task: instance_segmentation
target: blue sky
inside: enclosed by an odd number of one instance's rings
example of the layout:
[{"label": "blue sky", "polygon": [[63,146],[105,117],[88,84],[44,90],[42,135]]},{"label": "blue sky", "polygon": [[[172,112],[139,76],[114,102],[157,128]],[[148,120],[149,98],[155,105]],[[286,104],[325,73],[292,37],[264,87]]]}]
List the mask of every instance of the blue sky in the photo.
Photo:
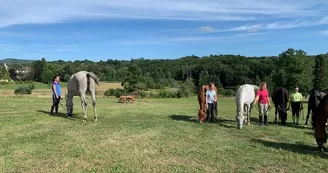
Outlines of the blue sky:
[{"label": "blue sky", "polygon": [[328,53],[328,1],[324,0],[179,0],[168,0],[164,1],[154,0],[49,0],[15,0],[7,1],[3,0],[0,4],[0,59],[7,58],[40,59],[44,57],[48,60],[79,60],[87,59],[96,61],[110,59],[153,58],[178,58],[183,56],[194,55],[202,56],[212,54],[238,54],[248,56],[256,56],[277,55],[289,48],[302,49],[309,54]]}]

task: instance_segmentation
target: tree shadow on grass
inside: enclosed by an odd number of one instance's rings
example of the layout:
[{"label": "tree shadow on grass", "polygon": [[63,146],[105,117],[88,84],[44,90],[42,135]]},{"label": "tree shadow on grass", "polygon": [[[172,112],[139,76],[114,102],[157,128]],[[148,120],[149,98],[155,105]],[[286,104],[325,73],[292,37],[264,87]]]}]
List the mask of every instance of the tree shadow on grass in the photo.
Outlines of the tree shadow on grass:
[{"label": "tree shadow on grass", "polygon": [[73,120],[79,120],[82,118],[77,117],[74,113],[72,117],[68,117],[67,114],[63,113],[58,113],[50,114],[50,113],[49,111],[41,110],[37,110],[37,112],[45,114],[49,116],[57,117]]},{"label": "tree shadow on grass", "polygon": [[268,141],[260,139],[252,139],[253,142],[260,143],[267,147],[274,148],[278,150],[284,150],[296,153],[301,154],[309,155],[318,156],[322,158],[328,159],[328,154],[326,150],[326,153],[323,153],[318,150],[317,147],[307,145],[300,143],[295,143],[295,144],[279,142]]},{"label": "tree shadow on grass", "polygon": [[[194,123],[199,123],[199,122],[198,118],[194,117],[195,116],[181,115],[173,115],[169,116],[172,120],[181,121],[189,122]],[[226,128],[236,128],[236,127],[226,123],[236,122],[233,120],[225,119],[221,119],[219,118],[216,122],[212,123],[208,123],[210,124],[217,124]],[[207,124],[207,123],[203,123],[206,124]]]}]

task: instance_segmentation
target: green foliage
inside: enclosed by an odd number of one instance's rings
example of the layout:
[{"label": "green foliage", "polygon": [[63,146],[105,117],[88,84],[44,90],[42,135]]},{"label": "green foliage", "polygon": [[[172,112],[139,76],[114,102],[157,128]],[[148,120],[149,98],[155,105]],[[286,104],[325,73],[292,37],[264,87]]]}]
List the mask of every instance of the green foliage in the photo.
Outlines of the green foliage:
[{"label": "green foliage", "polygon": [[52,80],[55,75],[56,74],[52,71],[48,69],[47,68],[42,77],[42,82],[45,83],[51,83]]},{"label": "green foliage", "polygon": [[141,84],[139,84],[143,82],[142,72],[141,68],[137,65],[135,64],[133,64],[128,67],[128,71],[127,75],[122,83],[125,89],[130,92],[138,90],[145,86],[146,85]]},{"label": "green foliage", "polygon": [[312,87],[312,71],[313,60],[311,57],[307,56],[305,52],[301,50],[288,49],[288,50],[279,55],[279,57],[277,61],[277,70],[278,72],[274,78],[274,82],[277,86],[281,86],[287,88],[285,89],[292,90],[297,86],[303,91],[309,91]]},{"label": "green foliage", "polygon": [[4,66],[0,65],[0,79],[9,80],[11,79],[10,76],[9,72],[6,70]]},{"label": "green foliage", "polygon": [[32,83],[28,85],[28,87],[30,90],[34,90],[35,88],[35,87],[34,83]]},{"label": "green foliage", "polygon": [[117,98],[119,98],[121,96],[126,94],[126,91],[123,89],[109,89],[104,92],[104,96],[108,97],[113,96]]},{"label": "green foliage", "polygon": [[20,86],[16,88],[14,92],[16,95],[21,94],[19,95],[26,94],[31,94],[32,92],[31,88],[27,86]]},{"label": "green foliage", "polygon": [[147,93],[145,91],[141,91],[139,95],[140,98],[146,98],[147,97]]},{"label": "green foliage", "polygon": [[316,89],[323,90],[328,89],[328,78],[327,59],[327,55],[317,55],[315,59],[315,66],[313,72],[314,77],[313,80],[313,88]]},{"label": "green foliage", "polygon": [[67,82],[69,81],[67,80],[69,80],[71,76],[69,74],[65,74],[63,78],[64,81]]},{"label": "green foliage", "polygon": [[227,89],[226,91],[225,89],[225,94],[224,95],[228,97],[232,97],[235,96],[235,91],[231,89]]},{"label": "green foliage", "polygon": [[[44,58],[40,61],[36,61],[32,63],[32,71],[31,75],[17,75],[17,80],[27,80],[31,79],[40,82],[48,82],[51,77],[56,74],[60,75],[63,81],[67,81],[69,76],[75,72],[83,70],[87,70],[93,72],[104,81],[118,81],[122,82],[122,86],[129,92],[140,90],[158,89],[162,90],[166,88],[180,88],[179,96],[186,95],[179,85],[186,85],[189,95],[196,92],[195,88],[203,84],[214,82],[217,87],[228,89],[227,87],[236,86],[247,83],[258,85],[261,81],[266,81],[270,90],[279,86],[285,87],[289,90],[293,89],[296,85],[300,87],[302,93],[305,93],[312,89],[313,83],[320,81],[321,88],[328,85],[322,80],[319,79],[326,75],[323,69],[313,73],[314,58],[307,55],[304,51],[300,50],[289,49],[276,57],[247,57],[231,55],[213,55],[201,57],[193,56],[188,56],[173,60],[158,60],[136,59],[129,61],[110,60],[97,62],[93,62],[88,60],[69,62],[60,61],[46,62]],[[314,80],[314,74],[319,74],[322,76]],[[4,75],[0,74],[0,77]]]}]

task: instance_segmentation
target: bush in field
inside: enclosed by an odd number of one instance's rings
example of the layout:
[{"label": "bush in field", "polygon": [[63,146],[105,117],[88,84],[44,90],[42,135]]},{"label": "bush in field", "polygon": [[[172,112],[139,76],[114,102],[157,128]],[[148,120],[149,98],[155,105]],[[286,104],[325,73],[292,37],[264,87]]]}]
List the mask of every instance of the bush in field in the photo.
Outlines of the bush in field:
[{"label": "bush in field", "polygon": [[30,90],[34,90],[35,88],[35,87],[34,83],[32,83],[28,85],[28,88],[30,88]]},{"label": "bush in field", "polygon": [[231,89],[227,89],[226,91],[225,89],[225,96],[230,97],[235,96],[235,91]]},{"label": "bush in field", "polygon": [[104,96],[109,97],[110,96],[114,96],[118,98],[123,95],[125,94],[125,90],[123,89],[109,89],[105,91]]},{"label": "bush in field", "polygon": [[104,92],[104,97],[105,95],[108,99],[109,96],[116,96],[114,95],[115,91],[114,89],[109,89]]},{"label": "bush in field", "polygon": [[31,88],[30,88],[27,86],[20,86],[16,88],[14,92],[16,95],[21,94],[19,95],[26,94],[31,94],[32,92]]},{"label": "bush in field", "polygon": [[169,91],[165,90],[161,90],[158,94],[159,98],[169,98],[170,94]]},{"label": "bush in field", "polygon": [[145,91],[141,91],[139,95],[140,98],[146,98],[147,97],[147,93]]},{"label": "bush in field", "polygon": [[156,98],[158,96],[152,92],[151,91],[149,95],[151,99],[152,98]]}]

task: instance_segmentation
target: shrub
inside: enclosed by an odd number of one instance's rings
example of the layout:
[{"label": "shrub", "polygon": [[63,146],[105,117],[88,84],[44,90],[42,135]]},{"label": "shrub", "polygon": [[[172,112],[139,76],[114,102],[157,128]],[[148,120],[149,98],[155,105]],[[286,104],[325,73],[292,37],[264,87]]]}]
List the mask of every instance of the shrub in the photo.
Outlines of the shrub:
[{"label": "shrub", "polygon": [[118,98],[123,95],[125,94],[125,90],[123,89],[109,89],[105,91],[104,96],[109,97],[110,96],[114,96]]},{"label": "shrub", "polygon": [[32,91],[29,87],[25,86],[20,86],[16,88],[14,92],[16,95],[18,94],[22,94],[20,95],[25,94],[31,94]]},{"label": "shrub", "polygon": [[165,90],[161,90],[158,95],[160,99],[161,98],[169,98],[170,94],[169,91]]},{"label": "shrub", "polygon": [[68,80],[69,80],[71,76],[69,74],[65,74],[63,78],[64,81],[68,82]]},{"label": "shrub", "polygon": [[35,87],[34,83],[32,83],[28,85],[28,87],[31,91],[35,89]]},{"label": "shrub", "polygon": [[177,98],[181,98],[185,96],[184,95],[182,91],[180,90],[178,90],[176,94],[177,96]]},{"label": "shrub", "polygon": [[226,91],[225,89],[225,96],[230,97],[235,96],[235,91],[231,89],[227,89]]},{"label": "shrub", "polygon": [[141,91],[139,96],[141,97],[139,98],[146,98],[147,97],[147,93],[145,91]]},{"label": "shrub", "polygon": [[157,97],[156,94],[155,94],[152,92],[149,93],[150,98],[156,98]]}]

